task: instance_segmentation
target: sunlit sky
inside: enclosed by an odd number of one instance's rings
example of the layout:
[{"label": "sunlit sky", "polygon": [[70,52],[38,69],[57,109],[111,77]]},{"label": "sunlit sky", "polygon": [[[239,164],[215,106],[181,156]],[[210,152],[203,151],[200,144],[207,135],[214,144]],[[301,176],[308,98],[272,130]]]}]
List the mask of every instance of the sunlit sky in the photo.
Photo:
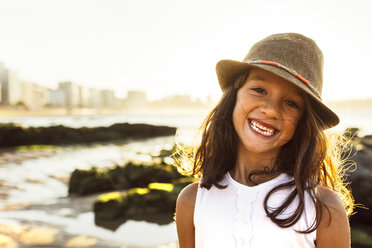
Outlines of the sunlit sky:
[{"label": "sunlit sky", "polygon": [[253,43],[273,33],[290,32],[301,33],[315,40],[323,51],[325,60],[323,99],[327,101],[362,98],[372,98],[372,77],[370,73],[372,66],[372,0],[313,0],[309,1],[291,0],[223,0],[131,0],[0,0],[0,62],[4,62],[7,67],[17,72],[19,78],[55,89],[59,82],[67,80],[90,87],[113,89],[119,97],[125,96],[128,90],[139,90],[146,91],[149,99],[157,99],[170,94],[190,94],[195,97],[205,97],[210,94],[215,100],[221,95],[215,72],[215,63],[221,59],[242,60]]}]

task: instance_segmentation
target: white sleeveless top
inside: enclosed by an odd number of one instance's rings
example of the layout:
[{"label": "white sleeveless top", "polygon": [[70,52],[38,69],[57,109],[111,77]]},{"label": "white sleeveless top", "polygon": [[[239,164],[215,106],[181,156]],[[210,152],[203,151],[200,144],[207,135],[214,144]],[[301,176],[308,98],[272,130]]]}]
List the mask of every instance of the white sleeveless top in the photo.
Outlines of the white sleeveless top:
[{"label": "white sleeveless top", "polygon": [[[219,184],[228,186],[224,189],[219,189],[213,185],[209,190],[205,188],[198,187],[195,205],[194,215],[195,235],[195,248],[228,248],[232,247],[241,248],[263,248],[267,247],[284,248],[315,248],[314,242],[316,238],[316,230],[309,234],[302,234],[295,231],[305,231],[311,226],[315,219],[316,214],[315,207],[311,199],[309,194],[305,193],[305,209],[299,221],[294,225],[288,228],[282,228],[272,222],[265,212],[263,203],[266,195],[274,186],[293,180],[293,178],[284,173],[271,180],[256,186],[247,186],[235,181],[228,172]],[[277,192],[270,197],[267,206],[274,207],[280,206],[290,191],[289,189]],[[297,204],[296,199],[281,216],[286,217],[295,211]]]}]

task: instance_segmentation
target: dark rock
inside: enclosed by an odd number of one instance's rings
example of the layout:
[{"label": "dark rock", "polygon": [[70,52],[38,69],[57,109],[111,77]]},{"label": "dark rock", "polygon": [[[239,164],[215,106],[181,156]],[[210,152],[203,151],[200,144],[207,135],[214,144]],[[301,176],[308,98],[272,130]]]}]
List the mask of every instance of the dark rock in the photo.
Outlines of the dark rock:
[{"label": "dark rock", "polygon": [[150,164],[138,164],[131,162],[128,163],[124,166],[117,166],[114,168],[108,168],[98,169],[94,167],[89,170],[84,170],[76,169],[71,175],[68,192],[71,194],[75,193],[81,195],[110,191],[111,190],[123,190],[138,187],[147,187],[148,183],[157,182],[169,183],[174,180],[182,177],[172,165],[166,164],[162,159],[160,163],[154,162]]},{"label": "dark rock", "polygon": [[70,178],[68,193],[75,193],[79,195],[85,195],[100,192],[102,192],[114,189],[110,180],[105,174],[106,173],[101,171],[95,167],[94,167],[89,170],[83,170],[75,169],[72,174]]},{"label": "dark rock", "polygon": [[94,204],[94,212],[96,213],[96,217],[100,219],[106,219],[113,220],[119,217],[120,217],[127,207],[127,203],[123,201],[125,197],[119,192],[112,192],[110,193],[104,194],[99,197]]},{"label": "dark rock", "polygon": [[126,123],[120,124],[115,124],[109,127],[103,127],[89,128],[85,127],[79,128],[74,128],[66,127],[61,125],[48,127],[34,127],[24,128],[11,123],[9,124],[0,124],[0,147],[13,147],[22,145],[43,144],[51,144],[55,145],[84,143],[113,141],[122,140],[128,138],[146,138],[164,136],[174,135],[177,128],[164,126],[156,126],[145,124],[130,124]]},{"label": "dark rock", "polygon": [[351,239],[352,247],[355,248],[363,248],[372,247],[372,240],[371,227],[367,227],[367,226],[363,228],[351,228]]},{"label": "dark rock", "polygon": [[163,158],[167,157],[171,157],[176,151],[176,147],[174,147],[170,150],[166,149],[162,149],[160,152],[159,157]]},{"label": "dark rock", "polygon": [[[356,204],[355,213],[350,217],[350,221],[351,227],[356,229],[365,230],[372,237],[372,230],[365,227],[371,227],[372,225],[372,154],[372,135],[368,135],[361,138],[353,135],[353,140],[358,141],[353,143],[353,147],[351,147],[351,150],[347,152],[351,156],[347,159],[356,164],[355,165],[355,170],[348,172],[348,180],[350,183],[353,196]],[[354,248],[354,242],[353,245]]]},{"label": "dark rock", "polygon": [[104,227],[115,231],[121,224],[130,219],[133,220],[143,220],[149,222],[160,224],[168,224],[173,221],[177,197],[181,190],[187,185],[194,181],[192,178],[185,178],[181,180],[180,179],[173,181],[176,183],[151,183],[145,188],[133,188],[123,193],[115,192],[101,195],[94,204],[95,221],[96,225]]},{"label": "dark rock", "polygon": [[360,129],[355,127],[350,127],[352,128],[347,128],[344,132],[343,134],[345,137],[353,139],[354,138],[358,137],[358,132],[359,134]]},{"label": "dark rock", "polygon": [[361,140],[361,142],[366,148],[371,149],[372,149],[372,135],[368,135],[364,136]]}]

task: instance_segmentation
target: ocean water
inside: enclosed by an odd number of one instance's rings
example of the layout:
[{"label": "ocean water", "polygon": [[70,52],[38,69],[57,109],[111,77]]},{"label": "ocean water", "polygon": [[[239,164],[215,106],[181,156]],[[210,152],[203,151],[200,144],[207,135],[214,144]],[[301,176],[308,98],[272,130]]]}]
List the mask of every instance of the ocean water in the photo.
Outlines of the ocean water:
[{"label": "ocean water", "polygon": [[119,112],[109,115],[82,115],[48,116],[0,116],[0,123],[17,123],[26,126],[40,126],[63,125],[73,127],[84,127],[109,126],[115,123],[121,123],[125,122],[132,123],[144,123],[156,125],[163,125],[172,126],[180,128],[185,127],[195,127],[200,125],[203,118],[208,112],[208,110],[198,109],[190,109],[186,110],[159,110],[155,111],[145,110],[131,111]]}]

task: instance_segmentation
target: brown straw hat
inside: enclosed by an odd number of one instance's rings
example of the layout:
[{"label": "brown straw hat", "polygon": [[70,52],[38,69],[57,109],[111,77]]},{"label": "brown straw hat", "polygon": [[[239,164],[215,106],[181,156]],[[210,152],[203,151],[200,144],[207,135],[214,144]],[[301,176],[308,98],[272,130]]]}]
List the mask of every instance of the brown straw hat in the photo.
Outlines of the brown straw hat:
[{"label": "brown straw hat", "polygon": [[325,128],[329,128],[339,124],[339,117],[323,103],[321,98],[323,79],[323,56],[321,51],[314,41],[300,34],[294,33],[285,33],[281,34],[274,34],[254,44],[242,62],[231,60],[222,60],[217,63],[216,68],[217,75],[222,91],[232,84],[238,75],[249,68],[258,67],[273,73],[289,81],[307,93],[310,97],[310,103],[325,124]]}]

